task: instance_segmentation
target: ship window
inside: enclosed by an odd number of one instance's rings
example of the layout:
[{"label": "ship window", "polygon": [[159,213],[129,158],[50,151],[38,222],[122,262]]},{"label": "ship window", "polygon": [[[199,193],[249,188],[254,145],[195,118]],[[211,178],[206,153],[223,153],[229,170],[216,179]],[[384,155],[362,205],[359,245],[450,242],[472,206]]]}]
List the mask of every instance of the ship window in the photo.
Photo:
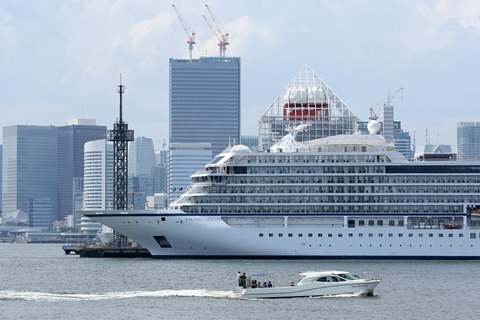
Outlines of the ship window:
[{"label": "ship window", "polygon": [[462,238],[464,236],[463,233],[460,233],[459,236],[460,237]]},{"label": "ship window", "polygon": [[344,234],[340,233],[339,232],[338,237],[343,237],[343,235]]},{"label": "ship window", "polygon": [[403,234],[401,233],[398,234],[399,237],[403,237]]},{"label": "ship window", "polygon": [[313,235],[314,234],[310,233],[309,232],[308,237],[312,237]]},{"label": "ship window", "polygon": [[358,225],[360,226],[364,226],[365,224],[364,220],[359,220]]},{"label": "ship window", "polygon": [[379,237],[383,237],[383,234],[381,233],[378,234]]},{"label": "ship window", "polygon": [[283,233],[279,233],[278,235],[279,237],[283,237]]},{"label": "ship window", "polygon": [[438,234],[439,237],[443,237],[443,234],[441,233]]},{"label": "ship window", "polygon": [[323,236],[321,232],[320,234],[319,232],[318,237],[322,237]]},{"label": "ship window", "polygon": [[304,234],[300,233],[299,232],[298,237],[303,237],[303,235]]},{"label": "ship window", "polygon": [[419,237],[423,237],[423,233],[419,233],[418,235]]},{"label": "ship window", "polygon": [[359,235],[359,237],[363,237],[363,233],[359,233],[358,237]]},{"label": "ship window", "polygon": [[398,222],[398,226],[404,226],[404,221],[403,220],[399,220]]},{"label": "ship window", "polygon": [[395,221],[393,220],[389,220],[389,226],[395,226]]},{"label": "ship window", "polygon": [[165,221],[167,219],[165,217],[161,217],[161,221]]},{"label": "ship window", "polygon": [[373,234],[371,233],[368,234],[369,237],[373,237]]},{"label": "ship window", "polygon": [[453,237],[453,234],[451,233],[448,234],[449,237]]},{"label": "ship window", "polygon": [[368,223],[369,226],[374,226],[375,225],[374,220],[369,220]]},{"label": "ship window", "polygon": [[433,237],[433,234],[431,233],[429,233],[429,237]]},{"label": "ship window", "polygon": [[409,237],[413,237],[413,234],[411,233],[409,233]]},{"label": "ship window", "polygon": [[334,236],[330,233],[329,232],[328,237],[331,237]]},{"label": "ship window", "polygon": [[292,237],[293,235],[294,234],[290,233],[289,232],[288,237]]},{"label": "ship window", "polygon": [[269,233],[269,237],[273,237],[273,233]]},{"label": "ship window", "polygon": [[353,234],[351,233],[348,234],[349,237],[353,237]]},{"label": "ship window", "polygon": [[476,234],[474,233],[470,233],[470,238],[472,239],[476,239]]},{"label": "ship window", "polygon": [[377,226],[383,226],[383,220],[377,220]]},{"label": "ship window", "polygon": [[263,237],[264,236],[263,233],[259,233],[259,237]]}]

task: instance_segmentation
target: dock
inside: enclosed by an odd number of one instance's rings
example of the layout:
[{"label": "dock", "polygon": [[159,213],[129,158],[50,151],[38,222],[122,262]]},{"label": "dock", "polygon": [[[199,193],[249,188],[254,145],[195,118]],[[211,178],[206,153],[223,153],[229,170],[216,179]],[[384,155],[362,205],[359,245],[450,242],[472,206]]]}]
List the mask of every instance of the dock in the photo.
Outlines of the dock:
[{"label": "dock", "polygon": [[61,247],[65,252],[65,254],[73,253],[77,254],[81,257],[92,258],[151,258],[151,254],[148,250],[144,248],[128,247],[107,247],[99,246],[71,245],[65,245]]}]

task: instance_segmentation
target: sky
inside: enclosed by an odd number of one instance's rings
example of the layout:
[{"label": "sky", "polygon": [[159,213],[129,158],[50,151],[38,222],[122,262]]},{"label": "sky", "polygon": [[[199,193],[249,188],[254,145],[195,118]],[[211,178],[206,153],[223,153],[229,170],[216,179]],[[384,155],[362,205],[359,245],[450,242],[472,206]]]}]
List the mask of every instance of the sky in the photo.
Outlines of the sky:
[{"label": "sky", "polygon": [[135,132],[135,136],[152,138],[157,148],[161,148],[163,141],[168,141],[168,122],[169,58],[189,58],[187,36],[171,5],[175,4],[188,28],[197,35],[192,58],[218,55],[217,39],[202,17],[209,14],[204,5],[208,5],[218,21],[231,36],[226,56],[241,56],[241,135],[256,135],[259,119],[304,65],[309,65],[361,120],[367,120],[371,106],[380,115],[380,107],[390,96],[395,107],[395,118],[415,139],[417,148],[427,142],[434,144],[450,144],[456,150],[456,123],[462,121],[480,121],[480,0],[271,0],[200,1],[186,0],[169,1],[149,0],[1,0],[0,5],[0,126],[28,124],[62,126],[71,118],[90,118],[111,129],[119,114],[119,99],[117,91],[121,76],[125,91],[123,99],[123,118]]}]

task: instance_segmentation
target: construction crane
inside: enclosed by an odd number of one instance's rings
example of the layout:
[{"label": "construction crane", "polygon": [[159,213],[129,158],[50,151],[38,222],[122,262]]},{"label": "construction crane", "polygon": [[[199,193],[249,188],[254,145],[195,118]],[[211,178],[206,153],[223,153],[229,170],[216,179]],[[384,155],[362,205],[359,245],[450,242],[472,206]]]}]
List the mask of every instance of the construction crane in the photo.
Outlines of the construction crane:
[{"label": "construction crane", "polygon": [[378,118],[378,117],[374,111],[373,108],[370,108],[370,115],[369,119],[372,120],[377,120]]},{"label": "construction crane", "polygon": [[[387,106],[391,104],[391,102],[394,98],[396,94],[403,90],[403,87],[400,87],[397,91],[392,94],[389,94],[385,100],[376,104],[371,108],[370,109],[371,116],[370,118],[371,120],[373,115],[374,116],[376,117],[376,115],[373,111],[372,108],[376,107],[383,104],[383,106]],[[376,120],[375,118],[374,120]],[[378,117],[377,118],[378,120]]]},{"label": "construction crane", "polygon": [[190,60],[192,60],[192,55],[193,45],[196,43],[195,38],[195,32],[190,32],[189,29],[186,24],[182,18],[175,5],[173,3],[172,6],[174,10],[184,29],[184,30],[188,37],[188,41],[187,42],[189,45],[190,56]]},{"label": "construction crane", "polygon": [[397,91],[392,94],[390,94],[388,95],[384,104],[384,106],[386,106],[390,105],[391,101],[395,98],[393,97],[402,90],[403,90],[403,87],[400,87]]},{"label": "construction crane", "polygon": [[225,57],[225,52],[227,48],[226,46],[229,45],[229,34],[225,32],[221,31],[226,29],[217,21],[217,20],[208,5],[204,5],[209,13],[213,23],[215,25],[216,29],[215,31],[215,29],[205,15],[203,15],[203,17],[217,38],[219,42],[218,45],[219,47],[220,57]]}]

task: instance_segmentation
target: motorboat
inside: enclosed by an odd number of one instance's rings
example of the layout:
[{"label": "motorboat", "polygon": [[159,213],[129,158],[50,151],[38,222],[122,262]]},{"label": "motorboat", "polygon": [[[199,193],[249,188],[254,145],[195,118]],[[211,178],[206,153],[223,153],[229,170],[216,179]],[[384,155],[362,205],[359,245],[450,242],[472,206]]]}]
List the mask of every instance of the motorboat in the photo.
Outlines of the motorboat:
[{"label": "motorboat", "polygon": [[242,290],[242,297],[262,299],[269,298],[288,298],[305,297],[328,296],[354,294],[372,296],[375,288],[381,281],[377,275],[368,275],[358,276],[348,272],[342,271],[328,270],[330,271],[311,271],[300,273],[300,278],[297,282],[293,282],[287,286],[274,286],[271,281],[256,280],[257,275],[252,275],[247,282],[248,287]]}]

